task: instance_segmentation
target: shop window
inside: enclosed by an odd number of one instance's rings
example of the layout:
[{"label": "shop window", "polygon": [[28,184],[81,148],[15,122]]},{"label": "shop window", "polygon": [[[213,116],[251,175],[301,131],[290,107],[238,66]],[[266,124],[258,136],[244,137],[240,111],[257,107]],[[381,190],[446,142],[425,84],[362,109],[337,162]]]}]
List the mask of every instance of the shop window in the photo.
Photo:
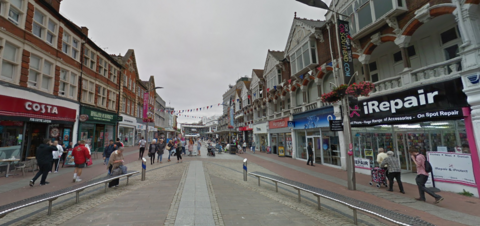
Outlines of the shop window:
[{"label": "shop window", "polygon": [[[18,57],[19,48],[7,42],[5,42],[4,48],[0,50],[1,52],[2,50],[1,59],[1,74],[0,79],[14,80],[16,74],[17,74],[19,66],[19,62]],[[0,40],[0,45],[2,42],[2,40]]]},{"label": "shop window", "polygon": [[61,68],[60,73],[59,94],[61,96],[69,97],[74,99],[76,97],[77,83],[77,74],[74,73]]},{"label": "shop window", "polygon": [[46,60],[35,55],[31,55],[30,60],[30,66],[28,78],[28,83],[29,87],[34,88],[41,89],[45,91],[50,92],[52,88],[53,84],[53,77],[54,65]]}]

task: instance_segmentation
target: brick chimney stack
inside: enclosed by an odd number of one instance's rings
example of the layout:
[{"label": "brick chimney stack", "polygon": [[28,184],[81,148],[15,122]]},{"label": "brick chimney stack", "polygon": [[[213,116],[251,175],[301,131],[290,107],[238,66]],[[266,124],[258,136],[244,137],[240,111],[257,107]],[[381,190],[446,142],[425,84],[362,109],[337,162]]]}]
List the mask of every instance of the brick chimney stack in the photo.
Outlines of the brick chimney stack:
[{"label": "brick chimney stack", "polygon": [[83,27],[82,25],[81,29],[82,33],[86,36],[88,37],[88,35],[89,29],[87,27]]},{"label": "brick chimney stack", "polygon": [[60,5],[62,1],[63,0],[44,0],[48,3],[49,3],[58,13],[60,9]]}]

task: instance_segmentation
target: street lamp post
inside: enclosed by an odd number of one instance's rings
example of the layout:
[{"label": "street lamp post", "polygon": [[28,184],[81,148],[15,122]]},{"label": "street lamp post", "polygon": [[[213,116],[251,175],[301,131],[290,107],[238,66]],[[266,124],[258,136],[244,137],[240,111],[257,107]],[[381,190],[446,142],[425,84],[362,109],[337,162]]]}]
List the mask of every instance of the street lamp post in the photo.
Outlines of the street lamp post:
[{"label": "street lamp post", "polygon": [[[149,112],[148,113],[149,107],[148,109],[149,102],[150,100],[147,103],[147,114],[146,112],[147,117],[147,121],[146,136],[145,136],[148,143],[149,126],[149,124],[150,120],[148,120],[148,116]],[[143,95],[147,94],[149,95],[148,97],[150,98],[150,93],[152,90],[151,86],[149,86],[149,88],[148,93],[146,93]],[[153,90],[162,89],[164,88],[162,87],[157,87],[153,88]],[[155,113],[154,111],[153,116],[154,118]],[[153,136],[152,139],[153,141]],[[145,106],[145,103],[144,104]]]},{"label": "street lamp post", "polygon": [[[348,100],[348,96],[345,96],[342,100],[341,104],[343,105],[342,117],[345,130],[343,133],[344,135],[344,143],[349,145],[346,147],[347,153],[346,159],[347,177],[347,184],[349,190],[356,190],[356,183],[355,172],[353,151],[351,134],[351,130],[350,119],[348,113],[349,105]],[[330,11],[334,14],[334,20],[336,35],[335,34],[339,53],[343,52],[342,51],[340,44],[338,28],[338,15],[347,16],[340,14],[334,10],[329,9],[328,5],[321,0],[295,0],[297,1],[310,6],[323,9]],[[344,65],[340,64],[340,69],[342,69]],[[344,81],[347,85],[351,81]],[[332,52],[332,63],[333,61],[333,54]],[[336,0],[332,0],[334,4]],[[336,81],[340,81],[340,79]],[[334,69],[335,74],[335,68]]]}]

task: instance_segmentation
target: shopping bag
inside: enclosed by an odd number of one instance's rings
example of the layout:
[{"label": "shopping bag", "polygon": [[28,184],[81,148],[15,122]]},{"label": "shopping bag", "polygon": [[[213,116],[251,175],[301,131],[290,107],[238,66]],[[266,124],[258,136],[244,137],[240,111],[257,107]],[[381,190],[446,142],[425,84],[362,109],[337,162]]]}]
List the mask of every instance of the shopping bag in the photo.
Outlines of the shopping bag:
[{"label": "shopping bag", "polygon": [[93,164],[93,162],[91,158],[87,160],[87,166],[89,166]]}]

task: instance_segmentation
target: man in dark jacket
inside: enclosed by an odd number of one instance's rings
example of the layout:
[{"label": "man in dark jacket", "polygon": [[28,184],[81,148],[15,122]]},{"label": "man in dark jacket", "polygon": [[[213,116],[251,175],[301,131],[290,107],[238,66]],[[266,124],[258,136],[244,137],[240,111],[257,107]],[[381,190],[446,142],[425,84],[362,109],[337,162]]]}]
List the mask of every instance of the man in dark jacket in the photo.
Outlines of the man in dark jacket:
[{"label": "man in dark jacket", "polygon": [[312,143],[310,142],[309,141],[307,149],[308,153],[308,159],[307,164],[308,166],[311,161],[311,166],[314,166],[313,161],[313,154]]},{"label": "man in dark jacket", "polygon": [[[113,140],[110,140],[109,146],[105,147],[103,154],[103,158],[106,164],[108,165],[109,159],[112,153],[118,149],[119,148],[116,144],[115,145]],[[110,175],[110,170],[109,173]]]},{"label": "man in dark jacket", "polygon": [[34,187],[33,186],[38,177],[42,176],[41,178],[40,185],[42,186],[50,183],[45,181],[47,180],[46,179],[50,170],[52,166],[53,156],[52,152],[58,150],[56,146],[53,146],[51,141],[49,139],[45,139],[43,144],[40,144],[36,151],[36,157],[37,163],[39,167],[39,170],[35,176],[30,182],[30,186]]}]

